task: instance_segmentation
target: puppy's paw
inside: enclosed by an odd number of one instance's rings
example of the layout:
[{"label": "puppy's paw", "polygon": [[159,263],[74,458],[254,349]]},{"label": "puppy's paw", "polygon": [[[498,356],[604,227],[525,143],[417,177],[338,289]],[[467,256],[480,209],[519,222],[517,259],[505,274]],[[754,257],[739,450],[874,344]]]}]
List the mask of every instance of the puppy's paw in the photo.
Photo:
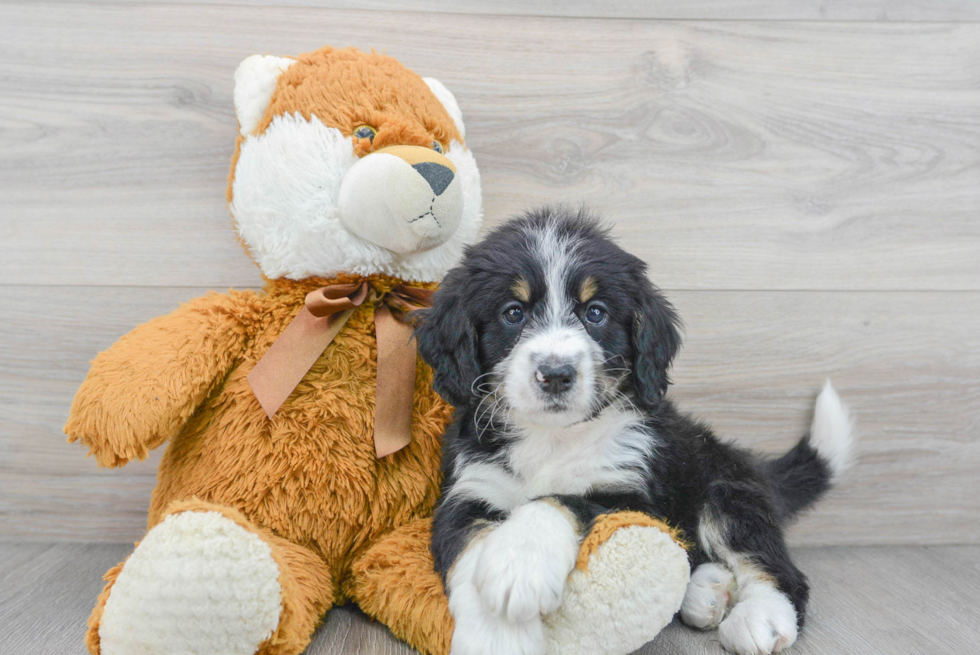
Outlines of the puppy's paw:
[{"label": "puppy's paw", "polygon": [[484,604],[473,580],[476,564],[483,551],[484,543],[480,541],[471,545],[454,566],[449,579],[449,604],[455,626],[449,655],[546,655],[546,645],[543,622],[539,617],[523,622],[512,622],[492,614]]},{"label": "puppy's paw", "polygon": [[738,655],[767,655],[781,650],[793,644],[797,637],[797,615],[791,602],[782,592],[767,586],[757,585],[736,604],[719,626],[719,636],[722,646]]},{"label": "puppy's paw", "polygon": [[681,619],[689,626],[704,630],[714,628],[722,621],[728,608],[734,586],[734,576],[727,568],[715,563],[706,563],[698,567],[692,575],[681,608]]},{"label": "puppy's paw", "polygon": [[496,616],[515,622],[529,621],[554,612],[560,604],[566,580],[574,565],[578,547],[577,533],[571,519],[564,510],[546,501],[536,501],[517,508],[508,519],[484,539],[482,551],[475,570],[474,581],[484,604]]},{"label": "puppy's paw", "polygon": [[488,613],[478,613],[471,616],[463,615],[455,617],[455,626],[449,655],[546,655],[546,644],[543,622],[540,618],[525,622],[511,622]]}]

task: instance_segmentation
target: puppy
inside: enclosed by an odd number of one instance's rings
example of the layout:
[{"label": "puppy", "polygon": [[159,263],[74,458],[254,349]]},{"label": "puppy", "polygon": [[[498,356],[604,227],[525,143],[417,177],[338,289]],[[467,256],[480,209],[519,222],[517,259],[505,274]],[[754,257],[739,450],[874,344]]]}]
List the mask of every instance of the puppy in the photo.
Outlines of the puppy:
[{"label": "puppy", "polygon": [[677,315],[669,302],[646,278],[646,265],[614,244],[598,221],[587,213],[545,208],[510,221],[468,251],[461,265],[449,272],[417,331],[420,353],[435,371],[435,388],[458,409],[444,442],[443,492],[434,517],[432,547],[436,568],[443,577],[455,623],[452,654],[529,655],[545,652],[542,616],[557,610],[582,538],[598,515],[620,510],[639,510],[681,528],[693,545],[690,555],[693,573],[680,615],[687,624],[700,629],[718,628],[722,646],[739,654],[773,653],[793,644],[804,619],[808,595],[807,579],[790,560],[782,528],[795,515],[818,499],[849,462],[852,428],[848,412],[828,382],[818,398],[811,431],[790,452],[772,460],[722,442],[705,425],[678,411],[666,396],[669,368],[680,344]]}]

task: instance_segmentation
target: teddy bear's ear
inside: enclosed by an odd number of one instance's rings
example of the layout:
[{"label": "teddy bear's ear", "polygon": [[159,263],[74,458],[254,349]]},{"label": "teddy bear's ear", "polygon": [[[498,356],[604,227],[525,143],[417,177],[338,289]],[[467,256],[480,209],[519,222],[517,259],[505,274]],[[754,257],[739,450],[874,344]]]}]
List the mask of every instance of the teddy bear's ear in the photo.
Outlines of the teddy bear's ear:
[{"label": "teddy bear's ear", "polygon": [[260,122],[271,100],[279,75],[297,60],[273,56],[253,55],[242,61],[234,75],[234,104],[242,135],[251,134]]},{"label": "teddy bear's ear", "polygon": [[461,136],[465,137],[465,128],[460,108],[453,94],[436,78],[426,77],[423,80],[447,111],[455,124]]}]

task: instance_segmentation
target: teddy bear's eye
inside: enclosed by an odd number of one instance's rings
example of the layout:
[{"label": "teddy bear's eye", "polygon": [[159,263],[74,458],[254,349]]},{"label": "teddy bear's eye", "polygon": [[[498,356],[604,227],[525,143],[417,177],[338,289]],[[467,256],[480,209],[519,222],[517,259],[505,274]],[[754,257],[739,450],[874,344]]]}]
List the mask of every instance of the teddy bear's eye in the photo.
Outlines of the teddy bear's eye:
[{"label": "teddy bear's eye", "polygon": [[439,141],[434,140],[432,143],[432,149],[441,154],[445,153],[444,152],[444,149],[442,145]]},{"label": "teddy bear's eye", "polygon": [[377,132],[375,128],[365,125],[358,128],[354,133],[354,137],[360,139],[368,139],[372,141]]}]

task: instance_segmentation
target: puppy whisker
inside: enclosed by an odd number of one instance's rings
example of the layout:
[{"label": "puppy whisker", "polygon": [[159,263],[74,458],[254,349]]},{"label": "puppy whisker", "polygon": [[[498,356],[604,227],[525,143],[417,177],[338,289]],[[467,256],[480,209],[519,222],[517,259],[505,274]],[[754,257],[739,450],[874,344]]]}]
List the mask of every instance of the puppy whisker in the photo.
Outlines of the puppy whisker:
[{"label": "puppy whisker", "polygon": [[[484,398],[493,398],[493,402],[488,406],[474,416],[474,424],[477,430],[477,441],[480,442],[486,430],[493,427],[494,423],[494,419],[498,410],[504,405],[503,399],[495,393]],[[490,415],[488,421],[481,425],[482,420],[488,415]]]},{"label": "puppy whisker", "polygon": [[486,373],[482,374],[476,377],[471,384],[471,391],[473,395],[480,395],[477,390],[485,384],[488,383],[483,383],[479,385],[477,383],[483,378],[493,375],[493,371]]}]

